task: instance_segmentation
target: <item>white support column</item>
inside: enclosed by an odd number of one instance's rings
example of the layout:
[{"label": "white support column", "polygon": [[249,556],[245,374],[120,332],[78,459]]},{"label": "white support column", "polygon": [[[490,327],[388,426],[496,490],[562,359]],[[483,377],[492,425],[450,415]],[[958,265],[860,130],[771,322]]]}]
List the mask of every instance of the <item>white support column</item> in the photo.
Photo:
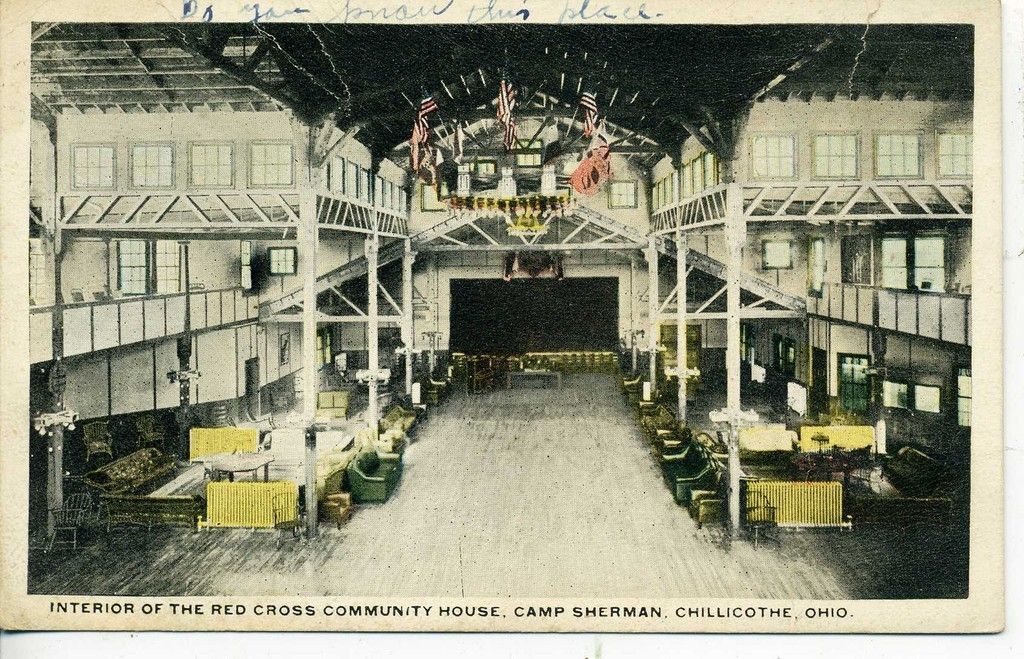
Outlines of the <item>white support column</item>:
[{"label": "white support column", "polygon": [[637,263],[635,255],[631,255],[630,260],[630,339],[631,361],[631,373],[636,374],[638,366],[637,323],[637,307],[636,302],[637,294],[635,284],[637,273]]},{"label": "white support column", "polygon": [[366,422],[371,431],[372,439],[376,440],[379,428],[378,390],[379,386],[377,378],[379,370],[379,323],[378,300],[378,267],[379,235],[377,231],[377,216],[374,210],[374,229],[372,233],[366,240],[365,244],[368,272],[368,283],[367,340],[369,377],[368,386],[368,400]]},{"label": "white support column", "polygon": [[[304,487],[307,537],[314,538],[317,534],[318,516],[316,490],[316,433],[313,426],[316,415],[318,388],[317,354],[316,347],[318,313],[316,292],[318,229],[316,218],[316,196],[314,188],[315,174],[312,167],[307,167],[309,177],[300,191],[297,241],[302,280],[302,401],[301,414],[305,448],[304,467],[305,483]],[[310,139],[311,144],[315,141],[311,131]]]},{"label": "white support column", "polygon": [[686,322],[687,300],[687,234],[677,227],[676,235],[677,255],[676,261],[677,274],[676,279],[677,297],[676,301],[677,307],[676,317],[677,333],[677,341],[676,345],[677,359],[676,363],[678,383],[678,419],[680,423],[686,425],[687,403],[687,378],[686,373],[688,368],[687,355],[687,329]]},{"label": "white support column", "polygon": [[740,524],[740,467],[738,438],[741,410],[740,383],[740,281],[743,265],[743,252],[746,239],[746,228],[742,205],[742,188],[736,183],[729,185],[727,192],[725,225],[724,229],[728,252],[726,279],[727,293],[727,347],[726,356],[727,378],[727,408],[729,420],[728,455],[729,489],[729,514],[731,533],[737,535]]},{"label": "white support column", "polygon": [[404,241],[404,247],[402,265],[402,338],[405,349],[405,395],[412,395],[413,371],[414,327],[413,322],[413,265],[416,254],[411,250],[411,240],[407,238]]},{"label": "white support column", "polygon": [[648,246],[646,252],[646,256],[648,264],[649,283],[648,292],[648,325],[649,373],[650,387],[652,400],[656,399],[657,391],[657,365],[658,331],[658,316],[660,303],[658,261],[658,254],[655,244],[655,239],[652,235],[648,240]]}]

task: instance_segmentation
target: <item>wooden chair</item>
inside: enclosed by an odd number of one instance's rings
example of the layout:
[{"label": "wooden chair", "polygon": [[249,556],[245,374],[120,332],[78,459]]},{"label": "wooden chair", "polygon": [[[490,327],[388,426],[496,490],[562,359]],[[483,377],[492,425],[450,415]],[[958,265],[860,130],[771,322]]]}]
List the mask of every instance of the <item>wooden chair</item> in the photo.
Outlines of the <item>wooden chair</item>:
[{"label": "wooden chair", "polygon": [[[54,521],[54,526],[47,545],[46,552],[50,552],[55,544],[70,544],[73,549],[77,549],[77,532],[85,523],[88,515],[92,509],[92,498],[87,494],[76,494],[68,497],[61,508],[50,511]],[[57,538],[62,534],[67,538],[62,540]]]},{"label": "wooden chair", "polygon": [[282,543],[282,535],[290,532],[293,539],[301,540],[302,521],[299,514],[297,498],[291,493],[284,493],[274,497],[272,501],[274,528],[279,531],[277,543],[279,548]]},{"label": "wooden chair", "polygon": [[112,459],[112,438],[109,432],[105,421],[94,421],[84,425],[84,440],[86,448],[86,461],[89,461],[93,455],[105,454]]},{"label": "wooden chair", "polygon": [[[776,506],[771,505],[763,494],[758,493],[758,498],[753,503],[749,502],[745,509],[745,519],[747,531],[756,550],[761,540],[770,540],[781,546],[781,541],[778,535],[777,510]],[[746,496],[750,497],[749,491]]]}]

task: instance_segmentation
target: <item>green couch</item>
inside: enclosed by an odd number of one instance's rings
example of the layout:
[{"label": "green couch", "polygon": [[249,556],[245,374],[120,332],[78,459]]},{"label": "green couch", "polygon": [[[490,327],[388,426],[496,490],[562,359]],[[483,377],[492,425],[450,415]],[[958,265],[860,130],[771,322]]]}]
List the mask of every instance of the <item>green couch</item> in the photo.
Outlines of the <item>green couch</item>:
[{"label": "green couch", "polygon": [[672,491],[676,502],[682,505],[690,505],[693,491],[702,490],[715,491],[721,474],[718,466],[704,446],[691,440],[678,454],[662,456],[662,466],[666,482]]},{"label": "green couch", "polygon": [[402,457],[398,454],[386,454],[380,455],[373,451],[369,451],[361,454],[355,459],[351,461],[347,469],[350,489],[355,503],[382,503],[386,501],[397,486],[402,472]]}]

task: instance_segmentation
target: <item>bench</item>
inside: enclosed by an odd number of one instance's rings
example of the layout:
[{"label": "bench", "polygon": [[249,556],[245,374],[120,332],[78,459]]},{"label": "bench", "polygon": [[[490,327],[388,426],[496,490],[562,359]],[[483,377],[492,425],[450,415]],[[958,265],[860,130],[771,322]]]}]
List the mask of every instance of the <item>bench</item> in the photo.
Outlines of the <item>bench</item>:
[{"label": "bench", "polygon": [[101,507],[106,510],[108,531],[115,525],[133,525],[144,526],[150,529],[154,526],[181,526],[193,529],[197,528],[199,520],[202,516],[205,505],[200,496],[165,496],[101,495]]}]

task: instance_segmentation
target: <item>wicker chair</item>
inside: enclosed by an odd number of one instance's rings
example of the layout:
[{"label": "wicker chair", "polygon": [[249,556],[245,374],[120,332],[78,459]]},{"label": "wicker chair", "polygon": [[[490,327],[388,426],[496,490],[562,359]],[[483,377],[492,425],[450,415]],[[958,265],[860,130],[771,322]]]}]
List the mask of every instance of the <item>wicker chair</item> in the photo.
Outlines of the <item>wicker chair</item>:
[{"label": "wicker chair", "polygon": [[135,418],[135,425],[139,442],[139,448],[157,448],[162,450],[164,446],[165,436],[163,430],[157,426],[155,417],[151,413]]},{"label": "wicker chair", "polygon": [[84,425],[84,440],[86,448],[86,461],[89,461],[94,455],[105,454],[112,459],[112,439],[105,421],[95,421]]}]

